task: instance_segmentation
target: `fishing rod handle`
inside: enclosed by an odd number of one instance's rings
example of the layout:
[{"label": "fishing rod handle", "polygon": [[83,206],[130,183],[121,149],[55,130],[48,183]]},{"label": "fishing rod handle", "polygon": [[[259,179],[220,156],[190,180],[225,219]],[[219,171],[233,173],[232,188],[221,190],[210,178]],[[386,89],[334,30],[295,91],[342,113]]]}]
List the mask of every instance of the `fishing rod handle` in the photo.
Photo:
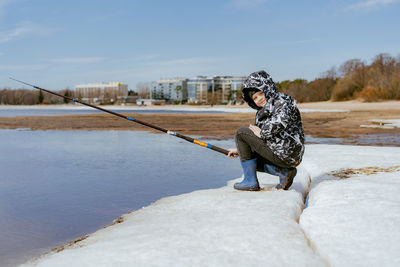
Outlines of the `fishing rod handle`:
[{"label": "fishing rod handle", "polygon": [[189,142],[205,147],[221,153],[227,155],[228,155],[229,151],[214,145],[198,140],[188,136],[186,136],[176,132],[168,131],[167,133],[183,139]]}]

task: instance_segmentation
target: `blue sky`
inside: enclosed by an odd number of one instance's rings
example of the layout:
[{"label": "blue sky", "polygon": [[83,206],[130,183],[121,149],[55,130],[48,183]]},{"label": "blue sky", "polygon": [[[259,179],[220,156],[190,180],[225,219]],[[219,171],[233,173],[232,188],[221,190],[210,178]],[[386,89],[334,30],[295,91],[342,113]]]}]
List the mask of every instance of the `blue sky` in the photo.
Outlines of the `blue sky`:
[{"label": "blue sky", "polygon": [[108,0],[73,0],[65,1],[43,0],[0,0],[0,87],[19,88],[18,84],[8,79],[9,76],[35,84],[41,87],[56,90],[87,82],[118,81],[128,83],[130,89],[135,89],[137,83],[172,77],[194,77],[198,75],[247,75],[252,72],[263,69],[270,73],[275,81],[299,78],[314,79],[332,67],[338,67],[347,60],[357,58],[370,62],[378,53],[388,53],[396,57],[400,55],[400,0],[307,0],[303,1],[287,0],[196,0]]}]

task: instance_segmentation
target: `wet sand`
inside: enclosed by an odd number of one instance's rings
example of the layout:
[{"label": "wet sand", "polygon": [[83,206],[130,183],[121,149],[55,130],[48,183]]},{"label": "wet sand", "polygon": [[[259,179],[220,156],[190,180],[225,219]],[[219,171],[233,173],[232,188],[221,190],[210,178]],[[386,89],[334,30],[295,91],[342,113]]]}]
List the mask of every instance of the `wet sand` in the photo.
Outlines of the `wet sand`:
[{"label": "wet sand", "polygon": [[[314,137],[347,138],[362,135],[377,135],[400,136],[400,128],[389,129],[379,128],[364,128],[359,125],[372,125],[371,119],[400,119],[400,101],[396,101],[372,103],[363,103],[356,101],[348,101],[344,102],[322,102],[299,104],[300,109],[315,109],[330,110],[337,109],[348,110],[344,112],[307,112],[301,114],[305,133]],[[186,135],[197,136],[203,139],[223,139],[232,138],[239,127],[254,124],[255,113],[196,114],[132,114],[126,113],[127,116],[173,131]],[[92,114],[90,115],[80,115],[21,117],[0,117],[0,129],[7,129],[28,128],[32,130],[134,130],[156,132],[160,132],[139,124],[108,114]],[[399,145],[391,143],[386,144],[383,140],[369,145]]]}]

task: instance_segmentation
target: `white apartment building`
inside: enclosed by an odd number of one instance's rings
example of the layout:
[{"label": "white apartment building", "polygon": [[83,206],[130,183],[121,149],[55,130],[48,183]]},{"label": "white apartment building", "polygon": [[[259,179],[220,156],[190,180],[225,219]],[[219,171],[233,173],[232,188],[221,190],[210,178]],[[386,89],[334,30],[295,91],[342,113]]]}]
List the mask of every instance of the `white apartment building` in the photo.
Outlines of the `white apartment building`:
[{"label": "white apartment building", "polygon": [[174,101],[187,101],[187,79],[181,78],[175,78],[173,79],[161,79],[156,82],[152,82],[150,86],[151,98],[154,99],[163,99],[169,101],[169,102]]},{"label": "white apartment building", "polygon": [[212,77],[198,76],[196,78],[186,79],[187,78],[165,79],[159,80],[156,82],[152,82],[150,88],[151,94],[151,98],[156,99],[163,99],[169,102],[177,101],[208,104],[227,103],[236,101],[238,93],[242,89],[244,80],[248,77],[244,76],[216,76]]}]

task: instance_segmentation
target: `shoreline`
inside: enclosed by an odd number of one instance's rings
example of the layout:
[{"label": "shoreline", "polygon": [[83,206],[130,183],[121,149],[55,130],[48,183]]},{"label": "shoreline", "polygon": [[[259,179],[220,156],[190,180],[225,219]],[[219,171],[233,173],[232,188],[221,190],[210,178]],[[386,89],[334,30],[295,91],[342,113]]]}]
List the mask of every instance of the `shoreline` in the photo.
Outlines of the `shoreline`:
[{"label": "shoreline", "polygon": [[[344,109],[353,111],[360,110],[365,110],[378,109],[385,110],[392,109],[396,110],[400,109],[400,100],[392,100],[372,102],[365,102],[357,100],[349,100],[345,101],[328,101],[306,102],[297,103],[298,108],[323,109]],[[212,108],[217,109],[247,109],[252,110],[247,104],[229,105],[201,105],[179,104],[175,105],[171,104],[143,106],[131,104],[126,105],[99,105],[97,106],[107,108],[128,109],[183,109],[187,108],[198,109],[208,109]],[[51,108],[86,108],[90,109],[91,107],[76,103],[71,103],[69,104],[48,104],[26,105],[4,105],[0,104],[0,108]]]},{"label": "shoreline", "polygon": [[[96,231],[74,239],[58,247],[53,248],[49,251],[37,257],[31,259],[22,264],[21,266],[27,266],[41,264],[48,259],[66,251],[82,248],[99,241],[104,240],[105,236],[110,234],[110,232],[116,231],[120,226],[124,227],[124,224],[128,223],[137,216],[142,216],[142,213],[146,213],[150,214],[160,206],[169,207],[170,204],[181,206],[183,199],[188,199],[190,202],[193,195],[201,195],[205,193],[204,200],[212,202],[214,198],[208,199],[208,195],[225,194],[227,191],[230,196],[232,192],[236,193],[237,191],[233,189],[233,184],[243,178],[239,177],[228,181],[226,185],[219,188],[194,190],[194,191],[177,195],[163,197],[152,203],[137,210],[130,211],[113,220],[111,223],[104,226]],[[306,171],[302,167],[300,169],[297,181],[292,185],[292,189],[296,195],[290,198],[300,202],[305,201],[311,181]],[[275,177],[270,176],[265,173],[258,173],[261,187],[271,187],[277,182]],[[241,196],[238,195],[234,196],[235,201],[240,201]],[[274,191],[278,192],[279,190],[272,189],[270,190],[263,190],[266,191]],[[296,209],[303,208],[295,204],[292,206],[296,206]],[[164,209],[164,213],[168,213],[168,210]],[[262,199],[263,198],[260,194],[258,198]],[[250,192],[239,192],[245,194]],[[287,218],[291,218],[289,214]],[[263,191],[258,192],[262,193]]]},{"label": "shoreline", "polygon": [[[166,111],[170,110],[175,111],[190,111],[213,112],[211,111],[220,112],[236,112],[240,113],[255,112],[246,105],[237,105],[233,106],[219,105],[209,106],[211,105],[155,105],[149,106],[127,105],[96,105],[99,107],[110,110],[131,110],[135,111],[137,110],[150,111],[154,110],[155,111],[159,110]],[[0,105],[0,110],[13,110],[11,109],[22,110],[30,109],[39,110],[44,110],[48,109],[55,110],[95,110],[94,108],[80,104],[48,104],[43,105]]]},{"label": "shoreline", "polygon": [[[3,207],[16,207],[11,210],[2,210],[2,231],[5,235],[0,245],[0,266],[17,266],[17,264],[6,264],[28,255],[39,256],[35,253],[45,247],[45,253],[52,248],[65,244],[70,240],[101,228],[128,211],[140,209],[166,196],[191,192],[198,189],[215,188],[225,185],[227,180],[240,176],[240,166],[235,159],[228,159],[224,155],[197,145],[193,145],[183,140],[166,135],[156,135],[143,132],[113,131],[90,132],[76,131],[28,131],[0,130],[3,161],[1,180],[2,185]],[[234,142],[230,141],[213,141],[212,144],[222,148],[231,148]],[[20,211],[16,215],[13,210]]]},{"label": "shoreline", "polygon": [[[367,262],[393,264],[398,260],[397,254],[399,235],[395,234],[393,221],[400,221],[400,217],[393,209],[393,204],[399,201],[398,187],[393,187],[393,183],[398,181],[396,174],[400,169],[394,156],[398,153],[398,148],[346,147],[341,146],[311,145],[292,186],[289,191],[273,190],[254,192],[237,191],[232,188],[234,182],[240,181],[241,177],[230,181],[221,188],[194,191],[189,193],[163,198],[143,208],[123,215],[109,225],[26,262],[21,266],[84,266],[88,265],[108,266],[113,264],[144,265],[150,261],[156,266],[180,266],[197,265],[205,262],[214,266],[243,266],[243,264],[262,265],[267,262],[271,265],[306,266],[341,265],[347,261],[361,266]],[[277,178],[263,173],[259,173],[260,185],[269,187],[277,182]],[[253,254],[241,254],[240,258],[234,257],[246,248],[250,248],[258,257]],[[284,258],[277,256],[286,245],[291,248]],[[362,160],[356,160],[353,155],[358,155]],[[365,197],[371,200],[366,206]],[[342,157],[337,157],[336,153],[341,153]],[[390,218],[382,221],[382,216]],[[356,224],[359,231],[353,230]],[[361,242],[363,247],[356,246]]]},{"label": "shoreline", "polygon": [[[376,141],[371,141],[369,145],[381,145],[400,146],[400,140],[395,139],[400,135],[399,125],[390,125],[390,121],[400,121],[400,101],[392,101],[369,103],[365,103],[357,101],[347,101],[343,102],[323,102],[299,103],[305,134],[317,138],[341,138],[349,140],[355,144],[358,137],[385,136],[396,138],[387,143],[383,137]],[[254,123],[255,111],[243,105],[238,107],[215,106],[211,109],[230,111],[225,113],[196,114],[174,113],[161,113],[157,114],[145,113],[123,113],[123,114],[160,127],[186,135],[196,136],[202,139],[215,139],[219,140],[233,138],[237,129]],[[60,130],[64,131],[79,130],[91,131],[98,130],[120,130],[145,131],[159,134],[156,130],[115,117],[109,114],[92,114],[40,116],[0,117],[0,129],[16,129],[20,128],[34,130]],[[131,106],[131,110],[184,110],[188,107],[192,110],[210,110],[210,106],[199,106],[173,105],[171,106],[159,106],[145,107]],[[80,105],[72,108],[92,109]],[[114,109],[126,108],[126,106],[113,106]],[[69,105],[56,106],[61,109]],[[50,108],[44,105],[37,108]],[[237,112],[238,108],[242,112]]]}]

